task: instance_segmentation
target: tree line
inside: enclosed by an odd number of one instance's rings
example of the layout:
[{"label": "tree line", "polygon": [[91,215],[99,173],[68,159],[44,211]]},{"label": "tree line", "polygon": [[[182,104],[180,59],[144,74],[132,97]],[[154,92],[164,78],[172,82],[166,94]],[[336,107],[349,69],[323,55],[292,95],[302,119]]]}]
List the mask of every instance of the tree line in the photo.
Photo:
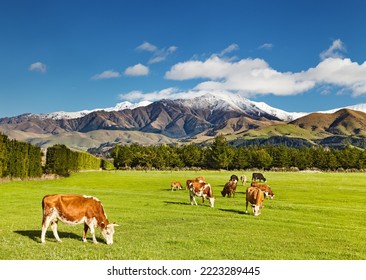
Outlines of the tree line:
[{"label": "tree line", "polygon": [[75,151],[68,148],[64,145],[57,144],[47,149],[45,171],[47,173],[57,174],[63,176],[69,176],[70,172],[77,172],[81,170],[97,170],[101,168],[103,169],[114,168],[113,164],[103,159],[95,157],[95,156],[85,152]]},{"label": "tree line", "polygon": [[42,153],[40,148],[27,143],[9,139],[6,135],[0,134],[0,177],[19,178],[28,178],[39,177],[43,174],[41,161]]},{"label": "tree line", "polygon": [[362,170],[366,169],[366,150],[355,148],[349,146],[342,150],[330,149],[326,149],[322,147],[303,147],[297,148],[280,145],[270,145],[262,146],[256,145],[244,147],[245,146],[237,147],[231,146],[223,135],[218,135],[210,145],[206,146],[198,146],[192,143],[185,145],[161,145],[143,146],[135,143],[130,145],[116,145],[113,149],[110,154],[113,159],[115,168],[119,169],[140,167],[161,169],[172,168],[184,168],[223,169],[233,170],[234,169],[297,169],[302,170],[315,168],[322,170],[346,170],[353,169]]},{"label": "tree line", "polygon": [[81,170],[97,170],[101,168],[106,169],[114,168],[113,164],[105,160],[85,152],[75,151],[68,148],[64,145],[55,145],[47,149],[46,158],[46,162],[44,166],[42,164],[42,159],[43,153],[39,147],[23,142],[9,139],[6,135],[0,134],[0,178],[8,177],[9,178],[19,178],[23,179],[41,177],[44,173],[55,174],[62,176],[68,176],[72,172],[77,172]]},{"label": "tree line", "polygon": [[116,145],[110,153],[113,163],[85,152],[74,151],[63,145],[55,145],[47,149],[45,166],[42,165],[42,152],[40,148],[27,143],[9,139],[6,135],[0,134],[0,177],[19,178],[25,178],[40,177],[45,173],[57,174],[63,176],[67,176],[72,172],[77,172],[81,170],[93,170],[104,169],[153,168],[160,169],[183,168],[222,169],[232,170],[237,169],[297,169],[301,170],[314,168],[322,170],[366,170],[366,150],[349,146],[342,150],[332,149],[325,149],[321,147],[305,147],[297,148],[280,145],[270,145],[262,146],[258,145],[234,147],[229,144],[223,135],[217,136],[211,144],[204,146],[199,146],[191,143],[186,145],[173,144],[169,145],[157,145],[143,146],[136,143],[129,145]]}]

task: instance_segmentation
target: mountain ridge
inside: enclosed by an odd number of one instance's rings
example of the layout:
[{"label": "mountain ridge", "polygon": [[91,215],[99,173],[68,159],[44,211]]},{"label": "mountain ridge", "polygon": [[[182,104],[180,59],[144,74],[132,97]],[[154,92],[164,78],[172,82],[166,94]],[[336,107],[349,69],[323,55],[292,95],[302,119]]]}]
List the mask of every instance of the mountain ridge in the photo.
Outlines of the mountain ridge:
[{"label": "mountain ridge", "polygon": [[[66,144],[72,148],[85,150],[100,145],[137,142],[145,145],[154,143],[154,139],[160,143],[187,142],[200,142],[209,140],[220,133],[232,138],[237,137],[245,137],[249,138],[258,137],[266,138],[273,136],[299,137],[311,140],[341,135],[361,137],[366,136],[366,104],[354,105],[365,112],[358,111],[345,107],[334,112],[330,111],[307,113],[290,113],[270,106],[262,102],[254,102],[238,95],[216,94],[207,93],[192,99],[163,99],[158,101],[133,104],[129,102],[118,103],[115,107],[105,109],[87,110],[72,113],[26,114],[0,119],[0,132],[16,139],[29,142],[45,148],[55,142]],[[110,134],[110,139],[106,139],[102,134]],[[144,142],[142,137],[152,139]],[[90,137],[92,141],[87,141],[86,137]],[[115,136],[123,134],[123,137]]]}]

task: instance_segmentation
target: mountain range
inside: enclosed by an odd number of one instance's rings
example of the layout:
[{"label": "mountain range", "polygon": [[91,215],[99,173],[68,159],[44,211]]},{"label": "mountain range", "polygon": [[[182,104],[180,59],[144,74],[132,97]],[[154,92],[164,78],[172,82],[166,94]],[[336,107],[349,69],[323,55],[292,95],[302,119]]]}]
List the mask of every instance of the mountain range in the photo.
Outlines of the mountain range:
[{"label": "mountain range", "polygon": [[174,100],[164,99],[154,102],[146,102],[134,104],[129,102],[120,103],[111,108],[88,110],[77,112],[58,112],[46,114],[23,114],[19,116],[0,118],[0,132],[18,140],[28,142],[46,148],[57,143],[66,145],[72,148],[82,150],[95,149],[106,150],[118,143],[130,143],[135,142],[144,145],[163,143],[186,142],[207,142],[220,133],[224,134],[230,141],[258,139],[268,139],[275,136],[280,143],[282,137],[305,140],[312,145],[323,145],[322,141],[328,145],[338,145],[343,142],[350,143],[363,148],[363,139],[366,134],[366,104],[362,104],[351,107],[341,108],[325,112],[303,113],[288,112],[274,108],[262,102],[254,102],[240,96],[231,94],[215,94],[207,93],[201,96],[191,99],[180,99]]}]

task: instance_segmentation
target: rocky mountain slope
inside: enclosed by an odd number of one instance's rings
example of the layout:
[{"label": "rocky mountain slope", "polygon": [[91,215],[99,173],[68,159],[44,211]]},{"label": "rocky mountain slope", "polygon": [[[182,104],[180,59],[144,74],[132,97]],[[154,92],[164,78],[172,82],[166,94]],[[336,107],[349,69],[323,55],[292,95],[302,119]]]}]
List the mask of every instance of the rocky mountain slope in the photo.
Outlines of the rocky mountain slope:
[{"label": "rocky mountain slope", "polygon": [[112,146],[117,143],[128,143],[135,142],[145,145],[160,143],[169,143],[182,141],[187,142],[191,141],[200,142],[208,140],[221,133],[232,139],[239,137],[243,138],[267,138],[271,136],[282,136],[312,140],[317,140],[337,135],[361,137],[366,135],[366,113],[349,109],[341,109],[335,112],[304,114],[306,113],[290,113],[271,107],[264,103],[254,102],[236,95],[218,94],[213,95],[209,93],[192,99],[164,100],[139,104],[125,103],[119,103],[116,107],[71,113],[61,112],[46,114],[28,114],[0,119],[0,131],[12,138],[33,143],[42,147],[47,147],[56,143],[65,144],[72,148],[85,150],[102,145],[103,147]]}]

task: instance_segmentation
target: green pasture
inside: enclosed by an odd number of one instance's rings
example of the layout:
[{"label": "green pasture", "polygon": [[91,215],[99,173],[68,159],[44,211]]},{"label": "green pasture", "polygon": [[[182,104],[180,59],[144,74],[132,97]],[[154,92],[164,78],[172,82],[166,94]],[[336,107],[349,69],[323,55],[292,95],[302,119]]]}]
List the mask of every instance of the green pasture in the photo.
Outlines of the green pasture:
[{"label": "green pasture", "polygon": [[[264,172],[275,194],[275,200],[265,200],[261,216],[253,217],[250,206],[249,214],[245,214],[245,188],[239,184],[235,198],[222,197],[220,192],[232,173],[250,176],[250,172],[204,171],[199,172],[167,171],[105,171],[72,174],[69,178],[44,181],[19,181],[0,184],[0,259],[7,260],[61,260],[79,259],[90,260],[102,259],[107,260],[244,260],[366,260],[366,173],[286,173]],[[41,208],[41,200],[44,195],[55,193],[76,193],[97,196],[102,202],[110,222],[116,222],[121,226],[116,229],[113,246],[105,244],[99,229],[96,231],[99,244],[93,244],[89,233],[87,244],[81,241],[83,225],[71,226],[59,223],[59,233],[62,243],[55,242],[51,229],[48,230],[45,244],[40,243],[42,213]],[[208,200],[204,205],[194,206],[189,205],[189,195],[187,190],[171,192],[169,183],[175,179],[181,182],[203,175],[213,187],[216,199],[214,209],[208,207]]]}]

